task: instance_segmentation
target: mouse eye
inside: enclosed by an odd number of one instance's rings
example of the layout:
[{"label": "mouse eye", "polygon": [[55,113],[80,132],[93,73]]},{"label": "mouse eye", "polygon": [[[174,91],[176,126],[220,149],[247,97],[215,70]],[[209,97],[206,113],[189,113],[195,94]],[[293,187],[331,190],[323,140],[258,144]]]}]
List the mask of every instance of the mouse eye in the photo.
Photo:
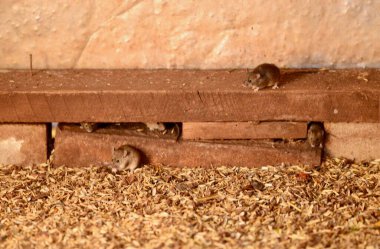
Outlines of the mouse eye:
[{"label": "mouse eye", "polygon": [[118,159],[115,161],[118,163],[120,163],[120,160]]},{"label": "mouse eye", "polygon": [[252,82],[251,79],[247,79],[249,80],[247,81],[251,83]]}]

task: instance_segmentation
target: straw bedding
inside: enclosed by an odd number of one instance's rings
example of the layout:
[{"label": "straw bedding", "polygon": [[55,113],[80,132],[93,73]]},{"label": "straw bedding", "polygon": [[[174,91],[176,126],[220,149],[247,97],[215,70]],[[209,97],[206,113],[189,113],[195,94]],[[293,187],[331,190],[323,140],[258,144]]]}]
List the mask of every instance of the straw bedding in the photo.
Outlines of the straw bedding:
[{"label": "straw bedding", "polygon": [[68,167],[53,167],[49,164],[24,168],[11,166],[0,166],[0,247],[5,248],[142,248],[238,248],[242,247],[255,248],[323,248],[328,247],[351,248],[379,248],[380,234],[380,161],[357,164],[341,159],[328,159],[320,168],[310,169],[304,166],[247,168],[178,168],[147,165],[133,173],[123,172],[116,175],[101,167],[74,168]]}]

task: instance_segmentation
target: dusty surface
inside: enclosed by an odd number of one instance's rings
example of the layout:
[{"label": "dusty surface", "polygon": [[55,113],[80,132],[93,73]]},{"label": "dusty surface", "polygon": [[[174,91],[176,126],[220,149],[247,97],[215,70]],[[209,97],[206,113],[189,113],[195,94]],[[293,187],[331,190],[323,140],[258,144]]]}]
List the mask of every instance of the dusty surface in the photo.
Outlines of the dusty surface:
[{"label": "dusty surface", "polygon": [[59,165],[86,166],[91,164],[102,165],[102,163],[110,163],[112,156],[112,149],[127,144],[141,151],[144,161],[153,164],[161,164],[173,166],[202,167],[208,168],[214,166],[238,166],[255,167],[265,165],[297,164],[320,165],[321,159],[321,149],[313,149],[306,141],[286,142],[278,142],[258,140],[198,141],[181,140],[176,141],[175,135],[170,136],[172,130],[168,130],[164,136],[148,136],[137,131],[125,129],[101,129],[93,133],[87,133],[75,126],[63,126],[59,130],[58,128],[55,139],[55,155],[54,164]]},{"label": "dusty surface", "polygon": [[9,164],[26,165],[39,164],[47,160],[47,125],[43,124],[0,124],[0,164]]},{"label": "dusty surface", "polygon": [[351,122],[379,122],[380,70],[322,70],[283,70],[279,89],[264,89],[258,92],[244,86],[247,75],[246,70],[74,70],[36,71],[31,77],[28,71],[13,71],[0,73],[0,105],[2,109],[0,121],[5,122],[161,122],[232,121],[273,120]]},{"label": "dusty surface", "polygon": [[[161,69],[157,70],[133,69],[121,69],[113,70],[99,69],[89,70],[83,69],[81,70],[33,70],[32,77],[29,70],[12,70],[0,71],[0,91],[22,92],[26,91],[37,92],[45,91],[52,92],[68,92],[79,91],[83,92],[120,90],[121,91],[135,91],[139,92],[150,91],[178,91],[176,92],[195,90],[205,91],[220,90],[227,90],[239,92],[254,92],[244,85],[248,75],[246,70],[231,69],[227,70],[171,70]],[[263,89],[256,93],[282,91],[287,92],[301,92],[307,89],[311,93],[320,92],[327,93],[345,91],[380,91],[380,69],[350,69],[328,70],[323,68],[315,69],[295,69],[281,68],[281,77],[279,83],[279,89]]]},{"label": "dusty surface", "polygon": [[380,224],[380,161],[358,165],[342,160],[328,160],[319,170],[311,170],[302,166],[282,167],[267,167],[252,169],[240,168],[187,169],[146,166],[132,174],[124,173],[113,175],[101,168],[94,167],[82,168],[50,167],[46,165],[23,169],[11,166],[1,166],[0,171],[0,247],[5,248],[26,247],[91,248],[95,246],[101,248],[205,248],[306,248],[379,248]]},{"label": "dusty surface", "polygon": [[328,136],[325,145],[326,153],[331,156],[340,156],[354,160],[360,161],[363,160],[368,160],[380,158],[380,123],[325,123],[324,126]]},{"label": "dusty surface", "polygon": [[160,1],[128,0],[92,1],[88,0],[72,2],[63,0],[56,1],[4,0],[0,2],[0,68],[28,68],[29,53],[33,53],[35,67],[42,68],[210,68],[251,67],[265,61],[273,62],[282,66],[299,67],[311,66],[346,67],[380,67],[379,17],[380,2],[376,0],[342,0],[332,1],[327,4],[319,1],[289,0],[274,3],[264,0],[246,1],[222,0],[217,2],[208,0],[175,2],[167,0]]}]

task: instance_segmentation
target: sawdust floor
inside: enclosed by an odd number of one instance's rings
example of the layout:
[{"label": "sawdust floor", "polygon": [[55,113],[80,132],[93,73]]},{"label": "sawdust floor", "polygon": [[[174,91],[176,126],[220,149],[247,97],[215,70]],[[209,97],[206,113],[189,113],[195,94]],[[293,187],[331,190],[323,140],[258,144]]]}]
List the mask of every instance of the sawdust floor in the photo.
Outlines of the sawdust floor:
[{"label": "sawdust floor", "polygon": [[234,248],[238,247],[261,248],[303,248],[307,247],[324,248],[329,246],[343,248],[379,248],[380,234],[380,161],[357,165],[344,160],[328,160],[317,170],[309,170],[304,166],[281,167],[265,167],[257,169],[238,168],[188,169],[146,166],[133,174],[123,173],[115,176],[104,169],[95,167],[83,168],[52,167],[45,165],[24,169],[11,166],[2,166],[0,172],[0,248],[29,248],[33,247],[68,248],[198,248]]}]

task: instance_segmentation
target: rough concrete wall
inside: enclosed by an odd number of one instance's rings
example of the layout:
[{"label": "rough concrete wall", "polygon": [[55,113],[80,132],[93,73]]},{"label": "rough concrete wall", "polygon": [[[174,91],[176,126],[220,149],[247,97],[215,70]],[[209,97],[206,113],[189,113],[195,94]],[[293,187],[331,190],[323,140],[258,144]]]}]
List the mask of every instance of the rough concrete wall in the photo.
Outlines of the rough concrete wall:
[{"label": "rough concrete wall", "polygon": [[28,68],[29,53],[33,54],[35,68],[212,68],[251,67],[263,61],[273,62],[288,67],[380,67],[380,0],[284,0],[278,1],[256,0],[187,0],[183,1],[165,0],[56,0],[1,0],[0,5],[0,68]]}]

